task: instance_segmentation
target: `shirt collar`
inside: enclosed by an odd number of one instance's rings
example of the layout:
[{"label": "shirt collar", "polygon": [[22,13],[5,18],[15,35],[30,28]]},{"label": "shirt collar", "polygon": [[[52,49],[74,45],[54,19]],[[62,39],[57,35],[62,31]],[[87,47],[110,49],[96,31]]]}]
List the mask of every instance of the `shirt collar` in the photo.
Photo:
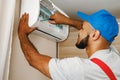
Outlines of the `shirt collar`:
[{"label": "shirt collar", "polygon": [[94,53],[89,59],[96,58],[100,58],[100,59],[104,57],[104,55],[109,54],[111,52],[111,48],[106,49],[100,50],[99,50]]}]

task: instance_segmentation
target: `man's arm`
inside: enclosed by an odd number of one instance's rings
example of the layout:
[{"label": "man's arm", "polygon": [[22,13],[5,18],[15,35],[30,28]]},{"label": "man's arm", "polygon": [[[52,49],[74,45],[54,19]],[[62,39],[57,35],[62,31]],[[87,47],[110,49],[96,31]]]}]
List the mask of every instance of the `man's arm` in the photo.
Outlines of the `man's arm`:
[{"label": "man's arm", "polygon": [[64,24],[72,26],[80,30],[83,24],[83,21],[81,20],[75,20],[65,16],[62,14],[58,12],[57,11],[54,15],[50,16],[50,19],[53,19],[49,21],[50,23],[55,24]]},{"label": "man's arm", "polygon": [[28,23],[29,15],[25,13],[21,18],[19,24],[18,34],[22,50],[25,56],[25,57],[31,66],[32,66],[37,69],[45,75],[50,78],[49,67],[48,69],[48,64],[51,58],[51,57],[44,55],[40,54],[31,42],[28,37],[28,35],[36,29],[37,28],[30,28],[28,25]]}]

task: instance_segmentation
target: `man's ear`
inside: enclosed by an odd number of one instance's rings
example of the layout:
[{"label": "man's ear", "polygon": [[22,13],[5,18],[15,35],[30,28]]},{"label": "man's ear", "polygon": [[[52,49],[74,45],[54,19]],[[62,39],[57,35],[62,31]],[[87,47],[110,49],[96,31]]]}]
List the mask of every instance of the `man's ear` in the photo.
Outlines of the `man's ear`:
[{"label": "man's ear", "polygon": [[96,40],[100,38],[100,31],[96,30],[94,30],[91,35],[93,40]]}]

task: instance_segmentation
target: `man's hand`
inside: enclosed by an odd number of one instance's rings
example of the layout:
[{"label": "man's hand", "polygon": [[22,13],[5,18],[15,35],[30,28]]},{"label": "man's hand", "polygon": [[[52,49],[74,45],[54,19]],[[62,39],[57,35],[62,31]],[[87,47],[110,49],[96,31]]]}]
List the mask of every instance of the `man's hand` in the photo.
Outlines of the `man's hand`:
[{"label": "man's hand", "polygon": [[28,23],[29,19],[29,14],[25,13],[24,13],[20,19],[19,25],[18,32],[19,35],[23,34],[28,36],[28,35],[36,29],[35,27],[33,28],[29,27]]},{"label": "man's hand", "polygon": [[52,24],[66,24],[67,20],[68,22],[68,17],[67,17],[62,14],[58,12],[57,12],[49,17],[51,18],[49,19],[52,19],[48,21]]}]

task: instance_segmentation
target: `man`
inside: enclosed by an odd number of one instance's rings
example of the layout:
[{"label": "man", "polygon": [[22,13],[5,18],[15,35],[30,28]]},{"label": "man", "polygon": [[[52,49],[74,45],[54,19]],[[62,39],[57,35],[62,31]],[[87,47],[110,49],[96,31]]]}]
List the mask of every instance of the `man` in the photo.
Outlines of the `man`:
[{"label": "man", "polygon": [[52,21],[48,21],[52,24],[65,24],[70,25],[78,29],[79,29],[78,38],[76,45],[78,48],[83,49],[85,48],[88,56],[88,59],[85,59],[77,57],[61,59],[52,58],[46,55],[44,55],[38,52],[37,50],[31,42],[28,37],[30,33],[37,29],[29,27],[28,23],[29,15],[25,13],[20,20],[18,32],[19,37],[20,41],[21,47],[26,58],[30,65],[37,69],[45,75],[50,78],[54,80],[120,80],[120,57],[117,53],[117,52],[114,48],[110,46],[114,40],[114,39],[118,34],[119,30],[117,22],[115,17],[113,16],[107,11],[103,9],[103,10],[98,11],[90,15],[88,15],[79,11],[78,14],[78,16],[84,21],[79,21],[66,17],[60,13],[57,12],[49,18],[53,20]]}]

